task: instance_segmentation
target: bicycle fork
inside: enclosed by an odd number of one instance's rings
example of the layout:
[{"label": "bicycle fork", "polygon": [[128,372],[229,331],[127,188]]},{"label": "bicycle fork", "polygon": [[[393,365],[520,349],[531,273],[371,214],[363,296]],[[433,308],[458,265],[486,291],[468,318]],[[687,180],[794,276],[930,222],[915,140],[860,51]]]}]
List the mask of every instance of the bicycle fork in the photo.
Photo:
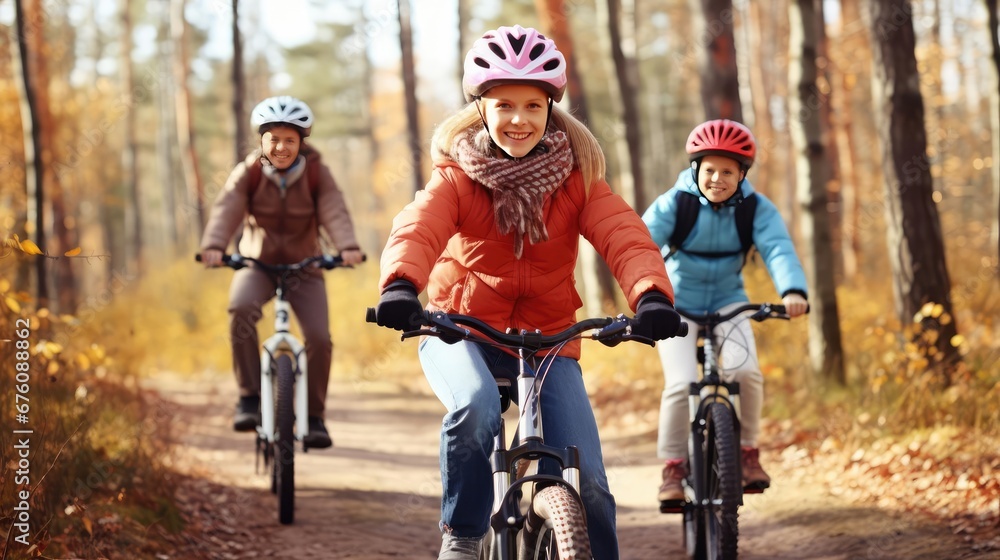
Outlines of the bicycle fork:
[{"label": "bicycle fork", "polygon": [[706,506],[707,482],[700,473],[704,473],[706,454],[704,449],[708,426],[707,413],[708,405],[726,400],[734,413],[734,420],[738,429],[741,416],[739,393],[739,384],[735,382],[725,382],[721,377],[718,360],[710,329],[703,338],[703,348],[705,359],[703,367],[703,378],[698,382],[691,383],[689,390],[689,420],[691,428],[691,436],[689,440],[689,451],[693,484],[689,489],[693,491],[694,496],[688,496],[688,502],[696,506]]},{"label": "bicycle fork", "polygon": [[[535,391],[539,389],[536,376],[525,367],[525,357],[521,349],[520,371],[518,378],[518,403],[519,409],[518,436],[515,448],[507,449],[505,427],[502,420],[494,440],[494,451],[491,457],[494,497],[491,519],[491,525],[497,537],[493,542],[499,553],[499,558],[511,558],[516,550],[515,536],[528,519],[541,519],[531,507],[527,515],[522,514],[520,506],[521,487],[527,483],[560,484],[568,486],[578,499],[580,486],[579,451],[574,445],[561,450],[543,444],[540,399]],[[561,468],[561,476],[539,474],[515,478],[511,472],[519,460],[540,461],[543,457],[557,461]]]},{"label": "bicycle fork", "polygon": [[301,440],[308,431],[308,399],[307,362],[303,344],[291,335],[289,331],[291,310],[290,303],[282,297],[282,292],[279,286],[274,304],[275,316],[275,334],[264,343],[261,358],[261,419],[260,436],[269,443],[274,443],[275,435],[274,387],[275,361],[280,354],[288,354],[297,366],[295,373],[295,416],[296,438]]}]

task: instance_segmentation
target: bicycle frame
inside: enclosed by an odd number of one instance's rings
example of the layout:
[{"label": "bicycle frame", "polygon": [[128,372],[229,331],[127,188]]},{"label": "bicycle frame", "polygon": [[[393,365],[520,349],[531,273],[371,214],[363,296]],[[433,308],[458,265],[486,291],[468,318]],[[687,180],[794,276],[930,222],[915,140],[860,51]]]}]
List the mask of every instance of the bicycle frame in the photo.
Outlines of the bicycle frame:
[{"label": "bicycle frame", "polygon": [[300,441],[308,431],[307,404],[307,393],[308,385],[306,353],[303,344],[289,332],[291,313],[291,305],[283,296],[284,277],[280,277],[274,304],[275,319],[274,326],[275,333],[263,342],[261,357],[261,424],[258,428],[259,437],[270,443],[275,442],[275,419],[273,381],[273,361],[279,354],[289,354],[296,365],[295,398],[296,440]]},{"label": "bicycle frame", "polygon": [[[524,348],[518,348],[519,373],[517,378],[518,388],[518,422],[517,437],[513,447],[507,448],[504,422],[500,422],[500,429],[495,437],[491,462],[493,472],[494,500],[490,522],[497,539],[494,544],[497,558],[513,558],[516,547],[516,537],[532,514],[529,507],[528,514],[523,513],[520,504],[521,487],[530,483],[562,484],[570,490],[575,499],[583,503],[579,494],[580,484],[580,463],[578,449],[574,446],[559,448],[549,446],[544,443],[540,402],[540,380],[533,368],[526,367],[530,357]],[[557,460],[560,475],[537,474],[517,477],[513,474],[519,460],[537,461],[544,458]],[[509,380],[497,379],[498,387],[509,386]]]}]

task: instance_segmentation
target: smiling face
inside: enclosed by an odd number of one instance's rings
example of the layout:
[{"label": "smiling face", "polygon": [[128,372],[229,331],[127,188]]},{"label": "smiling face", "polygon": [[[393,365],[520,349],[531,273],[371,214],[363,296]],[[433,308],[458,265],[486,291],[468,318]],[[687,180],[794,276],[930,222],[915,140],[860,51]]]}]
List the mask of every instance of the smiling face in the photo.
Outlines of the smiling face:
[{"label": "smiling face", "polygon": [[286,170],[295,162],[300,150],[301,140],[299,131],[292,127],[279,125],[272,127],[261,135],[262,149],[263,153],[274,167],[280,170]]},{"label": "smiling face", "polygon": [[509,155],[516,158],[525,156],[540,142],[544,134],[548,116],[548,95],[538,87],[522,84],[498,85],[488,90],[482,97],[481,103],[490,134],[496,144]]},{"label": "smiling face", "polygon": [[707,155],[701,161],[698,174],[698,185],[702,193],[710,202],[718,204],[727,201],[735,193],[743,174],[737,161],[723,156],[713,155]]}]

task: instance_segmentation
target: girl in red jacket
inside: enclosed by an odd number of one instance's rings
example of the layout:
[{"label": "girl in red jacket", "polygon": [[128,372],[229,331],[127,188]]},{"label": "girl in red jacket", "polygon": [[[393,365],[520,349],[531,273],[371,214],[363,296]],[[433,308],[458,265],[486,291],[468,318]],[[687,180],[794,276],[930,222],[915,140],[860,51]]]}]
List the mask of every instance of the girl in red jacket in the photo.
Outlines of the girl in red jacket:
[{"label": "girl in red jacket", "polygon": [[[569,327],[582,303],[572,278],[582,234],[607,261],[637,317],[637,334],[659,340],[675,334],[680,321],[672,305],[673,292],[657,248],[638,215],[604,181],[605,161],[597,141],[584,125],[553,104],[562,98],[566,85],[566,62],[554,43],[534,30],[515,26],[491,30],[478,39],[465,59],[463,86],[468,105],[439,126],[432,139],[433,175],[425,189],[397,215],[381,261],[380,299],[376,312],[379,325],[407,331],[420,327],[410,319],[423,310],[416,294],[427,289],[430,309],[475,316],[498,329],[538,329],[547,334]],[[448,411],[443,420],[440,451],[443,491],[441,524],[443,542],[439,559],[476,559],[487,528],[493,490],[488,456],[502,416],[494,376],[517,375],[516,357],[494,347],[465,341],[450,346],[432,336],[419,344],[419,355],[426,378]],[[598,432],[578,361],[580,348],[578,343],[565,346],[548,372],[540,403],[547,444],[579,447],[581,458],[581,487],[595,559],[618,559],[614,500],[608,488]]]}]

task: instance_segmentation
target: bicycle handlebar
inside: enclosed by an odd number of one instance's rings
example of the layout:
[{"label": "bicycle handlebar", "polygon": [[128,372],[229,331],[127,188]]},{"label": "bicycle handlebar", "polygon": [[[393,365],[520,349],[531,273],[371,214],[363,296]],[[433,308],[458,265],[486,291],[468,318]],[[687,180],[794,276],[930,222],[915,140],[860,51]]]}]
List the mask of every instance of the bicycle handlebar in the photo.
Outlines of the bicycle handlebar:
[{"label": "bicycle handlebar", "polygon": [[[653,345],[656,341],[631,334],[634,319],[621,315],[614,318],[610,317],[585,319],[558,333],[547,335],[537,332],[501,332],[482,321],[473,317],[459,314],[448,314],[441,311],[424,311],[421,316],[421,323],[430,328],[407,331],[402,334],[403,339],[422,335],[436,336],[448,340],[476,340],[484,337],[497,344],[534,351],[555,346],[578,337],[599,341],[611,345],[627,340],[633,340]],[[365,321],[372,323],[376,322],[376,312],[374,308],[368,307]],[[688,328],[686,324],[682,323],[676,336],[686,336]],[[587,335],[582,334],[589,330],[595,331]]]},{"label": "bicycle handlebar", "polygon": [[[713,324],[718,324],[729,320],[748,311],[756,311],[748,318],[760,322],[769,319],[777,319],[790,320],[784,305],[767,303],[746,303],[725,313],[694,313],[677,307],[677,312],[686,318],[700,325]],[[807,305],[806,314],[810,310]]]},{"label": "bicycle handlebar", "polygon": [[[321,255],[308,257],[298,263],[290,264],[269,264],[252,257],[243,256],[239,254],[224,254],[222,260],[224,266],[237,270],[248,267],[251,262],[268,271],[275,273],[285,273],[300,270],[314,263],[319,262],[319,267],[326,270],[331,270],[335,268],[352,266],[343,264],[343,259],[338,255]],[[202,262],[201,254],[195,254],[195,261]],[[366,261],[366,255],[362,255],[362,261]]]}]

